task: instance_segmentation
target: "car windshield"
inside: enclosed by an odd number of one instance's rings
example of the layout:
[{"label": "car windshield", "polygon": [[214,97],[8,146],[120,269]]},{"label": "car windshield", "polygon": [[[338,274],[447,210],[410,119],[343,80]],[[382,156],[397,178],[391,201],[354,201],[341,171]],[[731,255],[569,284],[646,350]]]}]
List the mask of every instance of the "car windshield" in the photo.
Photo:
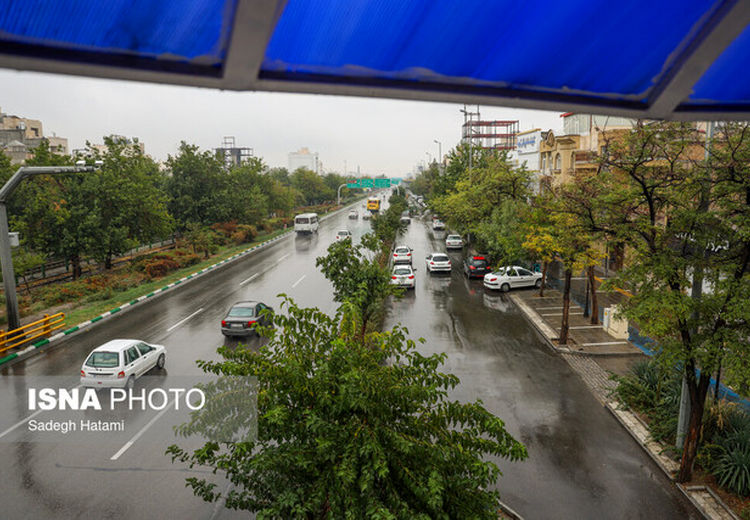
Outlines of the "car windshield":
[{"label": "car windshield", "polygon": [[503,276],[505,273],[506,268],[504,267],[500,268],[492,273],[499,276]]},{"label": "car windshield", "polygon": [[119,366],[119,354],[116,352],[111,352],[102,351],[98,352],[93,352],[86,361],[87,366],[102,368],[113,368]]},{"label": "car windshield", "polygon": [[252,317],[254,314],[254,308],[252,307],[238,306],[231,308],[227,316],[232,317]]},{"label": "car windshield", "polygon": [[411,274],[411,270],[408,268],[399,268],[394,270],[394,274],[397,275],[406,275]]},{"label": "car windshield", "polygon": [[449,261],[449,258],[445,255],[440,254],[436,255],[433,255],[433,260],[439,262],[444,262]]},{"label": "car windshield", "polygon": [[297,218],[295,221],[296,223],[301,224],[305,224],[309,223],[309,219],[307,218]]}]

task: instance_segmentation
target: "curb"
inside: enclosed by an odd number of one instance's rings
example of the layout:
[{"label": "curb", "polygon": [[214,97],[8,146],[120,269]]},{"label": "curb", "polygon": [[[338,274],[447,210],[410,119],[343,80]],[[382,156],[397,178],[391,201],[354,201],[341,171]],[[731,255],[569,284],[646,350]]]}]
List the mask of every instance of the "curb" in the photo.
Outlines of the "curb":
[{"label": "curb", "polygon": [[[225,266],[252,252],[265,248],[287,237],[295,231],[291,228],[271,239],[241,251],[227,258],[181,278],[167,285],[119,306],[89,320],[85,321],[52,336],[38,341],[19,351],[0,358],[0,368],[14,364],[30,357],[40,352],[40,348],[59,341],[73,334],[90,327],[124,310],[139,304],[165,292],[177,286],[193,280],[219,267]],[[360,199],[335,211],[320,217],[321,222],[347,209],[351,206],[358,203]]]}]

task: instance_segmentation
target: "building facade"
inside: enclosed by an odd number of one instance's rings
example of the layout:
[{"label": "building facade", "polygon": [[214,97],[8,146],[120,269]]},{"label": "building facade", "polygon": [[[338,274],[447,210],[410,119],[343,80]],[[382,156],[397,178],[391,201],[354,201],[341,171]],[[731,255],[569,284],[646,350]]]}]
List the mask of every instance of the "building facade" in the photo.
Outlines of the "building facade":
[{"label": "building facade", "polygon": [[44,136],[42,122],[38,120],[30,119],[3,113],[0,109],[0,150],[10,157],[12,164],[19,164],[32,157],[32,152],[34,148],[38,147],[42,140],[47,139],[51,152],[63,155],[68,155],[68,139],[54,135],[50,136]]},{"label": "building facade", "polygon": [[518,132],[516,140],[515,161],[518,166],[524,166],[532,174],[534,191],[538,192],[540,176],[540,147],[543,137],[541,129],[533,129],[522,132]]}]

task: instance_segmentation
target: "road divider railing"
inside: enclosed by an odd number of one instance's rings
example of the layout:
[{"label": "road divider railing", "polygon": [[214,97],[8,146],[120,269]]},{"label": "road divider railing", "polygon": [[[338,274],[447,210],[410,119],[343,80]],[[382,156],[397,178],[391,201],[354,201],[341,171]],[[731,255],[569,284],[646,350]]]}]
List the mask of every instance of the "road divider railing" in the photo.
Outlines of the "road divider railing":
[{"label": "road divider railing", "polygon": [[61,312],[51,315],[45,314],[43,318],[9,331],[0,331],[0,352],[4,352],[13,348],[18,347],[33,340],[44,337],[49,337],[52,331],[57,330],[65,326],[65,314]]}]

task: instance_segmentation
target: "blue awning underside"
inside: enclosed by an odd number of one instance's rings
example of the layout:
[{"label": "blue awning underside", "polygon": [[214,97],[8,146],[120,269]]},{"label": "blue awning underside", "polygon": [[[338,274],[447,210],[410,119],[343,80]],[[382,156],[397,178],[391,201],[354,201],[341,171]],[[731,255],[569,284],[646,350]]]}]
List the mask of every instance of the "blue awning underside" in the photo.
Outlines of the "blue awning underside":
[{"label": "blue awning underside", "polygon": [[0,67],[231,89],[322,93],[494,104],[533,108],[600,112],[642,117],[697,119],[750,117],[750,2],[690,0],[631,0],[620,3],[600,0],[183,0],[0,0]]}]

